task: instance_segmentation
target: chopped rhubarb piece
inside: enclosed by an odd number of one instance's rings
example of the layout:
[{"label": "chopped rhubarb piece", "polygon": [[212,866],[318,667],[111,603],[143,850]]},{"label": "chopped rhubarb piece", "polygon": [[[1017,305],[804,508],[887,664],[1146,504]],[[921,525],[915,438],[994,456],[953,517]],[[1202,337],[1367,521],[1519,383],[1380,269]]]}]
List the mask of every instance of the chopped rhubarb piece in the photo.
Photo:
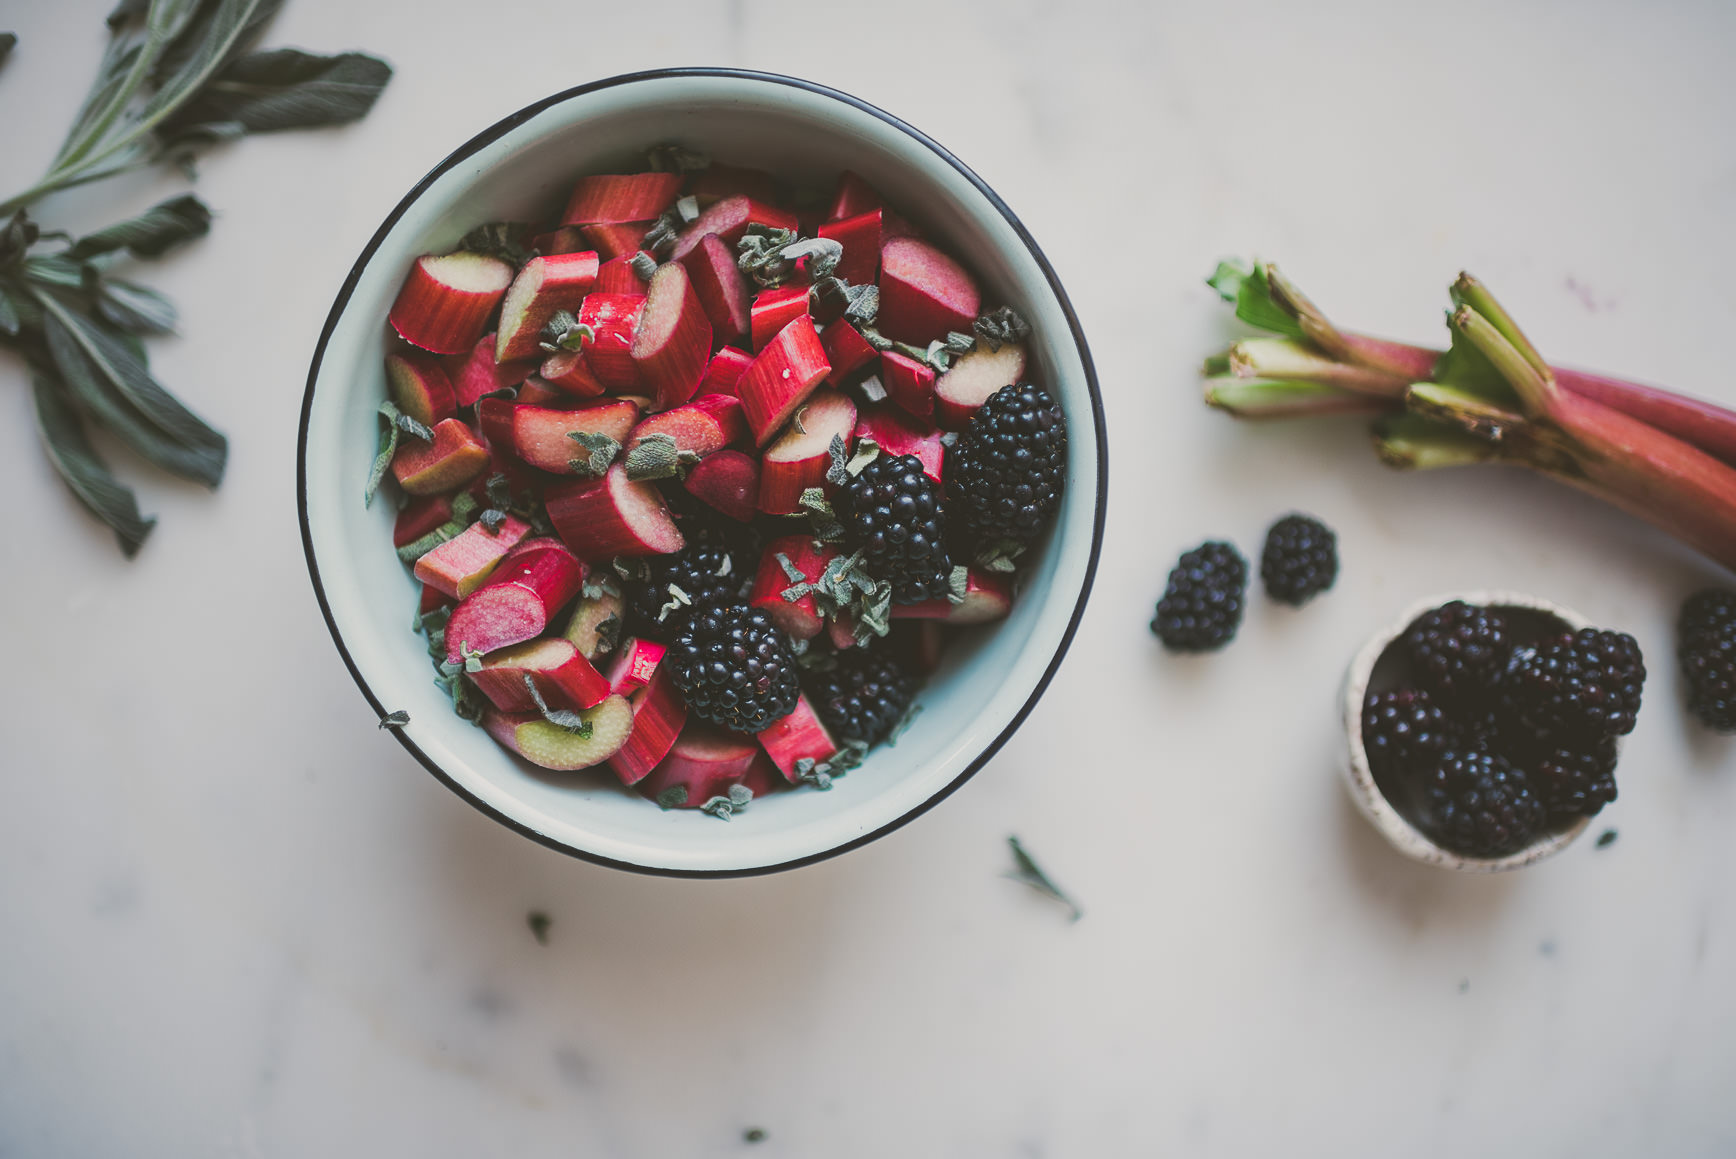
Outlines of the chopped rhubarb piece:
[{"label": "chopped rhubarb piece", "polygon": [[909,414],[923,420],[929,420],[933,417],[936,374],[932,367],[891,350],[881,353],[880,380],[890,400]]},{"label": "chopped rhubarb piece", "polygon": [[444,495],[414,496],[398,513],[394,522],[393,537],[393,547],[401,547],[414,542],[442,526],[454,517],[450,498]]},{"label": "chopped rhubarb piece", "polygon": [[661,666],[649,685],[637,692],[631,699],[633,724],[629,738],[611,760],[611,766],[623,784],[631,786],[644,779],[667,755],[685,725],[688,710],[666,668]]},{"label": "chopped rhubarb piece", "polygon": [[518,404],[499,399],[484,399],[478,406],[478,421],[492,444],[509,446],[516,457],[528,465],[554,474],[591,474],[592,453],[585,440],[601,435],[619,444],[627,437],[639,415],[637,405],[624,399],[600,399],[567,409],[552,409]]},{"label": "chopped rhubarb piece", "polygon": [[394,402],[403,413],[428,427],[455,415],[456,403],[453,388],[440,361],[431,355],[419,353],[393,353],[386,356],[386,369],[389,391]]},{"label": "chopped rhubarb piece", "polygon": [[594,664],[616,651],[625,614],[624,599],[615,586],[594,585],[582,590],[562,635],[576,646],[581,654]]},{"label": "chopped rhubarb piece", "polygon": [[808,302],[808,289],[804,286],[785,286],[762,291],[754,299],[751,311],[752,346],[756,353],[764,349],[767,343],[793,319],[807,312]]},{"label": "chopped rhubarb piece", "polygon": [[798,783],[802,777],[796,766],[803,760],[825,761],[836,754],[838,748],[804,696],[800,695],[795,710],[758,734],[759,742],[776,767],[790,783]]},{"label": "chopped rhubarb piece", "polygon": [[542,538],[531,541],[510,553],[488,576],[484,583],[464,597],[448,622],[445,636],[448,660],[460,661],[466,651],[487,653],[544,635],[557,612],[577,594],[587,573],[586,565],[557,540]]},{"label": "chopped rhubarb piece", "polygon": [[775,203],[778,199],[776,178],[762,170],[714,163],[692,180],[688,190],[702,209],[728,197],[743,196],[765,203]]},{"label": "chopped rhubarb piece", "polygon": [[532,248],[542,255],[557,255],[581,252],[591,248],[585,240],[580,228],[575,226],[562,226],[552,231],[534,236],[531,242]]},{"label": "chopped rhubarb piece", "polygon": [[482,669],[469,675],[474,684],[499,709],[506,712],[541,712],[526,683],[527,676],[535,685],[538,693],[549,708],[587,709],[602,702],[611,692],[608,681],[584,658],[569,640],[548,636],[491,652],[482,658]]},{"label": "chopped rhubarb piece", "polygon": [[712,327],[684,266],[668,262],[657,269],[648,286],[644,310],[630,350],[641,387],[654,393],[659,411],[676,406],[692,398],[708,362],[712,343]]},{"label": "chopped rhubarb piece", "polygon": [[452,491],[471,481],[487,467],[489,460],[488,450],[467,426],[453,417],[437,422],[433,427],[434,441],[426,442],[413,436],[402,439],[391,463],[391,468],[402,489],[412,495],[426,495]]},{"label": "chopped rhubarb piece", "polygon": [[940,427],[951,430],[962,430],[981,405],[1000,389],[1017,383],[1024,372],[1026,362],[1025,349],[1018,343],[1005,343],[996,351],[980,346],[959,358],[934,384],[934,418]]},{"label": "chopped rhubarb piece", "polygon": [[727,732],[704,722],[690,720],[663,761],[635,787],[666,808],[701,808],[717,797],[727,798],[731,788],[742,781],[762,751],[754,740]]},{"label": "chopped rhubarb piece", "polygon": [[513,276],[512,266],[496,258],[469,251],[442,255],[426,255],[416,260],[388,316],[396,332],[409,343],[437,354],[454,354],[470,349],[480,337]]},{"label": "chopped rhubarb piece", "polygon": [[541,332],[557,311],[575,311],[595,284],[599,264],[596,252],[584,251],[570,254],[533,257],[521,268],[504,297],[497,329],[496,361],[503,362],[534,358],[540,355]]},{"label": "chopped rhubarb piece", "polygon": [[852,171],[845,170],[840,173],[836,190],[827,217],[828,221],[837,221],[857,216],[882,207],[882,202],[877,192],[863,179]]},{"label": "chopped rhubarb piece", "polygon": [[606,679],[608,689],[612,694],[629,695],[650,684],[667,652],[666,646],[657,642],[635,638],[629,638],[621,642]]},{"label": "chopped rhubarb piece", "polygon": [[753,356],[732,346],[723,346],[712,358],[708,364],[697,393],[701,395],[714,394],[739,395],[738,384],[753,360]]},{"label": "chopped rhubarb piece", "polygon": [[[702,395],[691,403],[647,417],[633,428],[626,441],[626,464],[629,475],[636,479],[672,477],[683,465],[705,459],[746,436],[746,426],[740,402],[731,395]],[[635,454],[649,440],[657,440],[648,452]]]},{"label": "chopped rhubarb piece", "polygon": [[545,496],[548,516],[561,536],[582,558],[605,559],[617,555],[635,556],[674,553],[686,545],[654,483],[629,481],[622,463],[616,462],[601,479],[576,481],[552,486]]},{"label": "chopped rhubarb piece", "polygon": [[[762,554],[748,599],[749,605],[763,610],[775,624],[793,639],[806,640],[817,636],[824,627],[824,620],[810,593],[793,600],[784,599],[783,593],[796,584],[817,582],[831,560],[840,553],[837,547],[804,534],[783,536],[768,543]],[[784,558],[802,578],[793,578],[783,565]]]},{"label": "chopped rhubarb piece", "polygon": [[549,355],[540,366],[542,381],[571,397],[584,398],[594,398],[606,393],[606,387],[591,370],[583,351],[560,350]]},{"label": "chopped rhubarb piece", "polygon": [[605,260],[599,266],[594,288],[597,292],[619,294],[645,294],[647,282],[634,270],[629,257],[622,256]]},{"label": "chopped rhubarb piece", "polygon": [[689,471],[683,485],[688,492],[722,514],[742,522],[750,522],[757,513],[760,470],[759,461],[752,456],[739,451],[725,449],[707,456]]},{"label": "chopped rhubarb piece", "polygon": [[953,331],[970,333],[980,306],[980,292],[969,274],[953,259],[926,242],[914,238],[902,237],[886,241],[882,248],[879,282],[880,302],[877,327],[887,338],[922,346]]},{"label": "chopped rhubarb piece", "polygon": [[822,335],[822,347],[832,368],[827,380],[830,385],[843,386],[850,375],[875,359],[877,352],[852,324],[840,318],[827,325]]},{"label": "chopped rhubarb piece", "polygon": [[738,383],[738,391],[756,445],[764,446],[828,374],[831,369],[811,319],[805,313],[798,316],[774,337],[759,354]]},{"label": "chopped rhubarb piece", "polygon": [[561,219],[561,225],[639,222],[656,218],[676,197],[683,178],[679,173],[646,172],[628,175],[595,175],[581,178],[574,188]]},{"label": "chopped rhubarb piece", "polygon": [[484,729],[502,746],[534,764],[550,770],[570,771],[592,767],[613,758],[627,741],[634,725],[633,710],[623,698],[611,697],[592,708],[582,710],[578,716],[591,727],[588,732],[576,732],[544,720],[540,714],[504,713],[494,710],[485,711],[482,722]]},{"label": "chopped rhubarb piece", "polygon": [[972,569],[968,573],[967,588],[962,602],[956,604],[945,598],[909,605],[895,605],[890,613],[894,619],[931,619],[959,625],[982,623],[1003,618],[1010,612],[1012,600],[1011,576]]},{"label": "chopped rhubarb piece", "polygon": [[445,593],[430,585],[422,584],[420,588],[420,596],[418,611],[420,615],[425,615],[438,609],[451,606],[455,601]]},{"label": "chopped rhubarb piece", "polygon": [[761,464],[760,510],[776,515],[799,514],[801,494],[808,488],[821,486],[831,463],[830,448],[834,439],[843,440],[847,453],[857,415],[856,406],[848,397],[831,388],[820,388],[797,410],[797,417],[763,453]]},{"label": "chopped rhubarb piece", "polygon": [[593,329],[594,337],[582,346],[586,363],[594,377],[611,391],[630,391],[639,386],[638,372],[632,354],[635,335],[645,309],[646,299],[643,295],[618,295],[593,292],[586,297],[577,314],[577,321]]},{"label": "chopped rhubarb piece", "polygon": [[520,405],[558,409],[566,408],[575,402],[575,396],[551,388],[545,380],[535,376],[530,376],[521,384],[513,401]]},{"label": "chopped rhubarb piece", "polygon": [[529,532],[529,525],[509,514],[497,533],[491,533],[482,523],[475,523],[453,538],[437,546],[418,559],[413,570],[417,580],[455,599],[463,600],[483,585],[501,561]]},{"label": "chopped rhubarb piece", "polygon": [[854,433],[856,439],[870,438],[884,453],[894,456],[914,455],[922,462],[925,473],[938,484],[943,483],[943,465],[946,448],[939,430],[915,422],[895,408],[878,406],[865,409],[860,414]]},{"label": "chopped rhubarb piece", "polygon": [[799,223],[795,213],[743,196],[733,196],[719,201],[703,210],[697,219],[685,227],[678,237],[672,255],[673,260],[682,260],[708,234],[716,234],[726,246],[733,248],[751,223],[776,228],[798,229]]},{"label": "chopped rhubarb piece", "polygon": [[879,272],[881,244],[881,210],[877,208],[845,219],[827,222],[818,226],[818,236],[823,239],[837,240],[843,247],[843,253],[835,272],[836,276],[852,284],[863,285],[875,282]]},{"label": "chopped rhubarb piece", "polygon": [[537,369],[537,361],[531,360],[497,363],[494,356],[497,344],[497,334],[490,333],[483,336],[466,352],[446,358],[443,362],[455,394],[457,408],[470,407],[486,395],[517,386],[531,373]]},{"label": "chopped rhubarb piece", "polygon": [[[643,248],[644,237],[653,225],[652,220],[622,224],[597,224],[584,226],[582,232],[587,242],[604,262],[629,260]],[[639,290],[621,292],[643,292]]]},{"label": "chopped rhubarb piece", "polygon": [[733,250],[714,234],[707,234],[681,258],[681,264],[687,269],[696,292],[712,325],[714,337],[728,343],[746,341],[750,331],[750,295],[746,282],[738,268]]}]

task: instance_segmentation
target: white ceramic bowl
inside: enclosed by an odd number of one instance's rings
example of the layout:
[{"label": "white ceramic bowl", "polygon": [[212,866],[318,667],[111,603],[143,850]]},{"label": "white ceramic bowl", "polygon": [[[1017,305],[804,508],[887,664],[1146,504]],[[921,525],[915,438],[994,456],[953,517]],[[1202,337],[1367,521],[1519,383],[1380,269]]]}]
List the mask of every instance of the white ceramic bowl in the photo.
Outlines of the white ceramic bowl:
[{"label": "white ceramic bowl", "polygon": [[1345,783],[1353,800],[1376,829],[1400,852],[1421,862],[1463,872],[1498,872],[1529,866],[1566,848],[1590,825],[1591,817],[1580,817],[1566,827],[1548,831],[1526,848],[1501,858],[1481,858],[1462,855],[1443,848],[1419,831],[1387,800],[1374,779],[1363,742],[1361,720],[1363,702],[1372,684],[1379,688],[1380,661],[1389,648],[1421,614],[1455,599],[1469,604],[1518,609],[1554,618],[1575,631],[1592,626],[1585,618],[1573,611],[1537,597],[1507,592],[1474,592],[1436,596],[1417,602],[1383,630],[1371,637],[1351,662],[1346,679],[1343,706],[1349,760],[1343,767]]},{"label": "white ceramic bowl", "polygon": [[[338,648],[374,712],[408,711],[399,739],[428,769],[476,807],[538,841],[600,863],[667,874],[724,875],[766,872],[811,862],[872,840],[933,806],[985,764],[1028,714],[1060,663],[1087,601],[1102,535],[1106,481],[1104,418],[1089,352],[1069,302],[1045,257],[1008,207],[960,161],[914,128],[854,98],[806,81],[736,69],[677,69],[615,77],[559,93],[509,116],[458,148],[409,192],[374,235],[342,285],[315,352],[303,407],[298,465],[301,524],[310,574]],[[924,708],[895,747],[882,747],[831,789],[775,794],[725,823],[694,810],[664,810],[620,786],[606,768],[573,774],[545,773],[513,757],[455,714],[436,686],[422,639],[408,629],[417,589],[391,548],[389,504],[363,508],[362,493],[376,438],[375,408],[383,398],[387,310],[416,255],[450,249],[467,229],[490,220],[548,220],[579,175],[642,166],[646,147],[671,139],[725,160],[829,185],[841,168],[853,169],[977,274],[987,303],[1012,305],[1033,324],[1030,376],[1057,396],[1067,415],[1070,447],[1066,494],[1049,536],[1036,550],[1009,620],[974,631],[952,647],[918,699]]]}]

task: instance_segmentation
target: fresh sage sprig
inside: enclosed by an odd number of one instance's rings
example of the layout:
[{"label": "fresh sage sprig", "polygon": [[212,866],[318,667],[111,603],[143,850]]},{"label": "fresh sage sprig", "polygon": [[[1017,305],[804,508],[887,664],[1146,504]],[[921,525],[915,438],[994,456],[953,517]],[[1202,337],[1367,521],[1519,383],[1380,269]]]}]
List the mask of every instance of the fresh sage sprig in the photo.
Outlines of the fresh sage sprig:
[{"label": "fresh sage sprig", "polygon": [[[36,183],[0,203],[0,344],[14,351],[30,370],[38,429],[52,464],[80,502],[112,529],[125,555],[134,555],[155,523],[140,514],[133,489],[118,480],[87,438],[85,422],[94,422],[147,461],[178,476],[215,489],[223,477],[228,449],[224,436],[174,398],[150,373],[144,339],[173,331],[177,312],[164,295],[112,272],[127,261],[154,259],[209,232],[212,211],[196,197],[184,194],[82,238],[43,229],[28,215],[30,207],[55,192],[166,161],[176,162],[192,177],[191,160],[198,147],[255,133],[347,123],[366,115],[392,74],[385,62],[358,52],[322,56],[291,49],[252,51],[252,46],[283,0],[122,0],[107,19],[111,36],[94,83],[48,169]],[[0,33],[0,64],[16,48],[17,37]]]}]

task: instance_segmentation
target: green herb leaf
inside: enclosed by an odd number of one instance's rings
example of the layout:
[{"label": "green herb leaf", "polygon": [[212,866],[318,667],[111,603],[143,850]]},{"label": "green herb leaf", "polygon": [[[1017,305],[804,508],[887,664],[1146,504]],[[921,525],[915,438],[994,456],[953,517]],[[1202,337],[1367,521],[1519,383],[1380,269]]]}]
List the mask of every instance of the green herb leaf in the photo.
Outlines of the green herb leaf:
[{"label": "green herb leaf", "polygon": [[539,333],[539,347],[549,353],[580,350],[584,344],[594,340],[595,332],[590,326],[579,323],[575,315],[565,310],[557,310]]},{"label": "green herb leaf", "polygon": [[532,256],[528,243],[530,225],[520,222],[493,222],[477,226],[465,234],[458,244],[458,250],[484,254],[501,259],[516,267],[524,264]]},{"label": "green herb leaf", "polygon": [[380,718],[377,728],[382,729],[400,729],[410,724],[410,714],[404,710],[395,710]]},{"label": "green herb leaf", "polygon": [[[523,682],[538,710],[546,721],[582,739],[591,739],[594,724],[577,713],[564,709],[551,709],[544,698],[532,674],[526,671],[522,676]],[[467,671],[470,660],[467,652],[466,657]]]},{"label": "green herb leaf", "polygon": [[1013,573],[1016,569],[1016,560],[1025,551],[1025,545],[1009,539],[1002,539],[991,542],[979,549],[974,561],[977,567],[987,571],[1004,574]]},{"label": "green herb leaf", "polygon": [[639,250],[629,261],[629,265],[634,273],[640,280],[648,282],[655,273],[658,266],[656,259],[643,250]]},{"label": "green herb leaf", "polygon": [[377,413],[382,420],[376,456],[371,466],[364,492],[364,505],[369,507],[397,451],[401,429],[399,421],[403,416],[394,403],[388,400],[379,406]]},{"label": "green herb leaf", "polygon": [[76,290],[81,290],[96,276],[93,267],[63,255],[30,255],[22,264],[21,269],[25,280],[40,286]]},{"label": "green herb leaf", "polygon": [[124,249],[141,258],[159,257],[174,246],[202,237],[209,232],[213,213],[196,195],[182,195],[162,202],[135,217],[122,221],[79,239],[67,252],[67,256],[80,260]]},{"label": "green herb leaf", "polygon": [[1237,316],[1249,324],[1294,338],[1305,338],[1302,327],[1293,314],[1278,304],[1272,297],[1264,263],[1255,263],[1250,269],[1232,261],[1222,261],[1206,283],[1226,300],[1235,304]]},{"label": "green herb leaf", "polygon": [[346,124],[367,115],[392,75],[391,67],[376,57],[354,51],[325,57],[290,48],[258,52],[232,61],[158,129],[168,150],[244,134]]},{"label": "green herb leaf", "polygon": [[38,431],[54,467],[82,505],[113,530],[125,556],[134,556],[156,523],[154,518],[141,517],[133,491],[116,478],[88,442],[76,410],[65,397],[61,385],[40,374],[33,379],[33,390]]},{"label": "green herb leaf", "polygon": [[919,714],[923,711],[923,707],[920,703],[912,702],[904,714],[894,726],[885,739],[885,743],[890,747],[895,747],[899,740],[909,728]]},{"label": "green herb leaf", "polygon": [[17,337],[22,327],[22,319],[17,301],[4,285],[0,285],[0,332],[9,337]]},{"label": "green herb leaf", "polygon": [[1079,920],[1083,912],[1076,902],[1058,888],[1042,870],[1024,848],[1016,836],[1010,834],[1007,839],[1015,862],[1016,871],[1007,876],[1026,885],[1068,907],[1073,921]]},{"label": "green herb leaf", "polygon": [[808,515],[811,529],[815,537],[825,542],[841,542],[845,536],[845,529],[828,501],[822,488],[815,487],[804,490],[798,501],[800,509]]},{"label": "green herb leaf", "polygon": [[552,922],[548,914],[540,911],[531,911],[527,916],[527,924],[538,944],[544,946],[548,945],[549,932]]},{"label": "green herb leaf", "polygon": [[44,332],[51,357],[67,385],[94,418],[146,458],[169,471],[215,488],[222,478],[227,448],[225,438],[180,404],[152,378],[134,347],[63,304],[51,293],[36,294],[44,309]]},{"label": "green herb leaf", "polygon": [[849,483],[851,476],[847,468],[848,449],[841,435],[834,434],[828,446],[829,464],[824,476],[827,482],[841,487]]},{"label": "green herb leaf", "polygon": [[407,414],[399,413],[395,421],[399,429],[405,433],[425,443],[433,443],[435,439],[434,433],[431,429]]},{"label": "green herb leaf", "polygon": [[1009,306],[1003,306],[993,312],[978,317],[973,324],[974,334],[994,353],[1003,345],[1022,341],[1031,334],[1031,327],[1020,315]]},{"label": "green herb leaf", "polygon": [[5,63],[18,41],[16,34],[10,32],[0,33],[0,66]]},{"label": "green herb leaf", "polygon": [[863,435],[857,439],[854,450],[849,460],[845,465],[845,471],[849,477],[855,477],[868,465],[877,459],[881,453],[881,449],[876,441],[871,436]]},{"label": "green herb leaf", "polygon": [[103,319],[123,331],[134,334],[165,334],[173,330],[177,320],[177,313],[171,300],[161,293],[133,282],[107,277],[100,282],[96,300],[96,309]]},{"label": "green herb leaf", "polygon": [[664,142],[650,148],[646,154],[649,167],[655,172],[678,173],[698,171],[708,168],[712,162],[707,155],[674,142]]},{"label": "green herb leaf", "polygon": [[619,648],[625,626],[624,622],[618,615],[611,613],[596,628],[599,655],[612,654]]},{"label": "green herb leaf", "polygon": [[624,466],[627,477],[634,481],[652,480],[679,476],[684,477],[689,469],[700,462],[700,457],[696,452],[680,448],[673,436],[666,433],[654,433],[645,437],[629,451]]},{"label": "green herb leaf", "polygon": [[459,651],[464,673],[469,674],[482,670],[484,654],[481,650],[473,648],[466,640],[461,639]]},{"label": "green herb leaf", "polygon": [[567,431],[568,437],[580,444],[588,453],[583,457],[569,460],[568,467],[581,478],[599,478],[603,476],[621,449],[620,444],[611,437],[600,432],[576,431]]},{"label": "green herb leaf", "polygon": [[655,799],[660,808],[666,810],[684,806],[688,797],[688,790],[685,785],[677,784],[668,787],[659,792]]},{"label": "green herb leaf", "polygon": [[714,796],[700,806],[701,811],[727,821],[735,812],[747,807],[753,797],[751,789],[741,784],[735,784],[729,788],[727,796]]}]

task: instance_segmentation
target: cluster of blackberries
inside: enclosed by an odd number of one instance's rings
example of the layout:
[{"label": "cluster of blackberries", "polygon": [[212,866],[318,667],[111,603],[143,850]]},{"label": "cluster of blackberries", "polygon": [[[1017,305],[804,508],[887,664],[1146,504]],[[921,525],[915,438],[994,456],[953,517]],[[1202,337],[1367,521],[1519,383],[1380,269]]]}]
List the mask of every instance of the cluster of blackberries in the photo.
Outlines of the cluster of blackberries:
[{"label": "cluster of blackberries", "polygon": [[1408,678],[1400,687],[1367,695],[1362,712],[1362,738],[1372,772],[1383,793],[1416,826],[1445,848],[1467,856],[1498,857],[1518,852],[1549,831],[1594,814],[1615,798],[1616,738],[1633,730],[1646,675],[1642,654],[1631,635],[1594,629],[1568,630],[1548,614],[1454,601],[1421,615],[1395,643]]},{"label": "cluster of blackberries", "polygon": [[[1248,578],[1248,564],[1232,544],[1222,541],[1209,541],[1183,554],[1170,574],[1150,627],[1168,649],[1196,653],[1221,648],[1234,637],[1241,621]],[[1294,513],[1279,520],[1269,529],[1261,558],[1261,577],[1269,598],[1297,607],[1333,585],[1339,571],[1335,533],[1316,518]]]}]

